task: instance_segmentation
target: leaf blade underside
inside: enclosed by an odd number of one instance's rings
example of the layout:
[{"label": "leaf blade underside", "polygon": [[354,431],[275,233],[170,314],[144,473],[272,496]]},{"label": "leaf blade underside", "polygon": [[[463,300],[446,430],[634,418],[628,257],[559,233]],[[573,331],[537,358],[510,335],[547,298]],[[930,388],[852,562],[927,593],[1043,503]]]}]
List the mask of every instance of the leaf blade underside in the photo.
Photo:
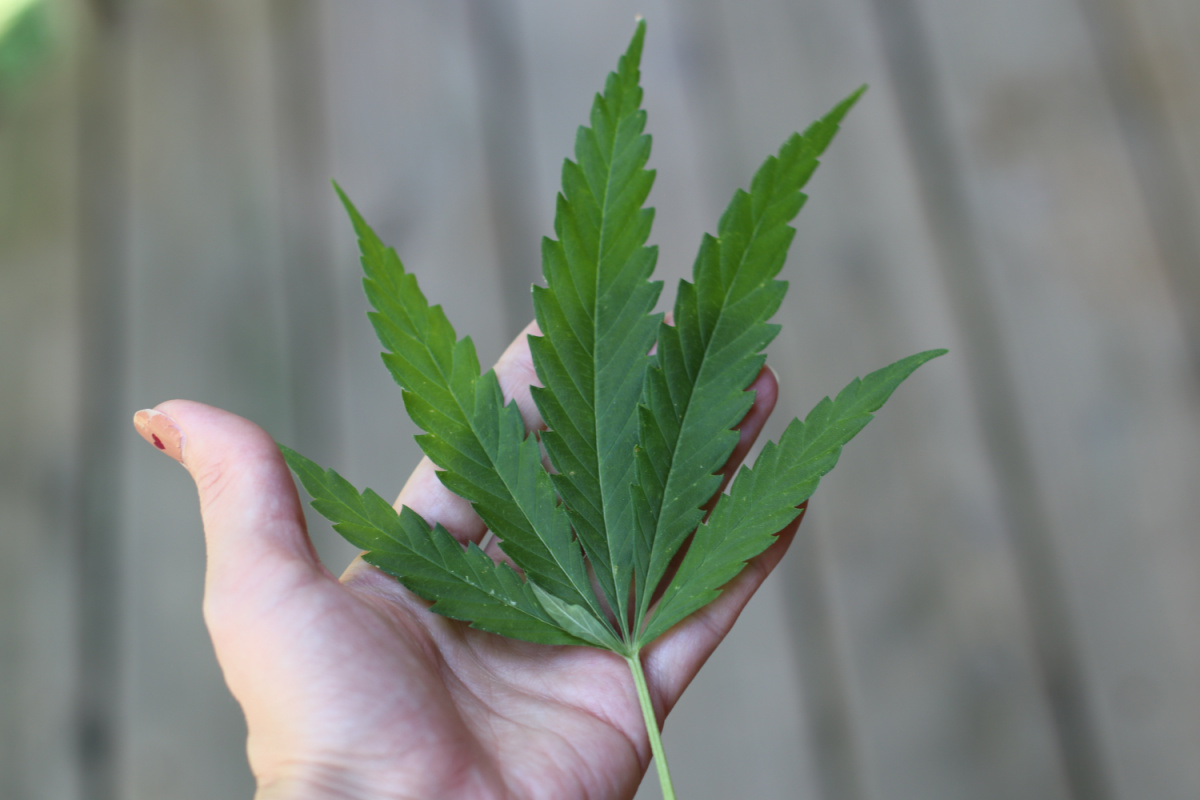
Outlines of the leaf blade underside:
[{"label": "leaf blade underside", "polygon": [[655,174],[644,168],[652,142],[644,132],[645,121],[638,69],[646,27],[641,21],[628,49],[594,101],[588,125],[577,131],[574,160],[564,162],[554,224],[556,239],[544,239],[542,251],[546,287],[533,287],[534,306],[542,337],[529,337],[533,362],[543,387],[533,389],[533,397],[549,429],[541,437],[556,472],[553,478],[606,599],[625,633],[635,538],[629,486],[633,478],[637,430],[635,414],[659,316],[651,314],[662,284],[650,281],[658,250],[646,246],[654,211],[643,207]]}]

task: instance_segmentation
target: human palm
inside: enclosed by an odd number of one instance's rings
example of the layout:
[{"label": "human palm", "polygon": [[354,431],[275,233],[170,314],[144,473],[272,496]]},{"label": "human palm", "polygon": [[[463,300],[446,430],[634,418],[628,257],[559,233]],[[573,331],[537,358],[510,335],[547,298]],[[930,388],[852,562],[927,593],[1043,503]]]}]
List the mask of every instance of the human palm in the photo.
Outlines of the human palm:
[{"label": "human palm", "polygon": [[[632,796],[650,761],[650,747],[628,667],[620,655],[588,647],[546,646],[507,639],[431,613],[426,602],[359,558],[337,579],[319,562],[308,537],[295,485],[273,441],[256,425],[223,411],[187,401],[171,401],[134,418],[141,434],[187,466],[199,489],[208,552],[204,612],[226,682],[247,716],[249,762],[259,784],[258,798],[623,798]],[[664,717],[784,552],[799,519],[710,605],[681,623],[643,651],[643,663],[658,718]],[[396,500],[465,541],[481,542],[487,531],[467,503],[441,486],[429,461],[423,460]],[[528,391],[534,377],[525,334],[515,341],[495,367],[506,397],[515,398],[531,430],[541,425]],[[774,406],[777,384],[766,369],[755,380],[756,401],[741,426],[741,439],[724,472],[735,471]],[[487,548],[497,559],[504,556],[494,543]]]}]

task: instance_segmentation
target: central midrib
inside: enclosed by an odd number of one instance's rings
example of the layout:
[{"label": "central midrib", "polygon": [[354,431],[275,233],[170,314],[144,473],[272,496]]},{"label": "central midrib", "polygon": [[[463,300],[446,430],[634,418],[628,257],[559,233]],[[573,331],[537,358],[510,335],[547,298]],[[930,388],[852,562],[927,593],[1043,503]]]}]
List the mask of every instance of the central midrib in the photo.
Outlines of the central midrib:
[{"label": "central midrib", "polygon": [[624,611],[628,601],[622,597],[619,589],[616,565],[609,535],[608,500],[605,463],[606,459],[601,457],[599,376],[602,370],[599,362],[601,279],[601,266],[604,256],[609,220],[609,205],[614,161],[620,139],[623,114],[618,116],[607,158],[602,200],[600,204],[602,213],[599,237],[597,243],[593,300],[593,375],[592,388],[593,410],[593,428],[599,481],[604,548],[607,552],[609,572],[612,578],[619,623],[623,633],[628,636],[628,625]]}]

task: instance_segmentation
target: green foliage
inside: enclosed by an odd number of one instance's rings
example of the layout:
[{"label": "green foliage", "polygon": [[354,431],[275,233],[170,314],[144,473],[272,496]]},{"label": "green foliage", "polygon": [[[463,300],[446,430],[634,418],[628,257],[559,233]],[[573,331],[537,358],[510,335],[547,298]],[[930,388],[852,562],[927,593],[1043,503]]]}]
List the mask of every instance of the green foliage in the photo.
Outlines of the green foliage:
[{"label": "green foliage", "polygon": [[[515,401],[505,405],[494,371],[482,374],[472,340],[458,337],[440,306],[431,306],[392,248],[383,244],[339,188],[359,239],[373,325],[410,417],[426,432],[417,438],[447,488],[470,501],[525,579],[506,564],[495,564],[473,544],[464,550],[441,526],[431,527],[409,508],[398,513],[370,489],[361,495],[343,479],[284,447],[284,454],[322,514],[373,563],[434,604],[433,610],[495,633],[541,643],[590,644],[630,655],[708,602],[791,521],[850,441],[909,373],[944,350],[923,352],[851,383],[832,401],[827,398],[742,471],[703,525],[704,509],[721,484],[720,471],[738,441],[736,427],[754,401],[748,387],[765,362],[764,349],[780,329],[769,321],[781,303],[788,284],[776,279],[794,234],[790,223],[807,199],[801,191],[862,88],[801,134],[793,134],[754,176],[749,192],[738,190],[719,222],[717,236],[704,235],[691,280],[680,282],[671,326],[653,311],[662,283],[650,280],[658,250],[647,246],[654,210],[643,206],[653,182],[638,69],[646,27],[643,22],[593,105],[589,124],[576,132],[575,159],[564,162],[552,239],[542,241],[545,287],[534,286],[535,313],[543,336],[529,338],[540,387],[532,395],[548,429],[540,434],[553,470],[545,469],[537,435],[527,434]],[[656,605],[651,604],[670,565],[688,540],[688,552]]]},{"label": "green foliage", "polygon": [[704,521],[754,395],[747,389],[765,363],[764,350],[780,328],[770,322],[788,286],[777,278],[795,231],[790,224],[807,199],[802,190],[862,88],[801,134],[794,134],[758,169],[748,191],[736,191],[713,236],[704,235],[690,281],[681,281],[670,326],[654,310],[662,284],[651,279],[658,251],[647,244],[654,212],[644,205],[653,182],[638,70],[645,30],[643,22],[576,136],[574,159],[564,163],[552,238],[542,241],[544,285],[532,290],[540,335],[529,340],[539,381],[532,396],[547,427],[539,436],[553,469],[546,470],[537,434],[527,434],[515,401],[505,405],[495,372],[482,373],[470,338],[459,338],[440,307],[430,305],[393,250],[382,243],[339,188],[359,239],[371,320],[410,417],[426,432],[417,438],[447,488],[471,502],[517,570],[494,562],[474,544],[465,547],[406,507],[398,513],[370,489],[361,494],[336,474],[283,447],[283,453],[321,511],[347,540],[366,551],[366,559],[433,603],[432,610],[491,632],[539,643],[591,645],[623,654],[640,680],[638,654],[645,645],[706,604],[788,525],[851,440],[907,376],[942,350],[919,353],[851,383],[833,400],[826,398],[744,468]]},{"label": "green foliage", "polygon": [[52,44],[52,29],[49,11],[45,0],[0,0],[0,101],[4,94],[17,89],[33,74],[36,68],[45,58]]}]

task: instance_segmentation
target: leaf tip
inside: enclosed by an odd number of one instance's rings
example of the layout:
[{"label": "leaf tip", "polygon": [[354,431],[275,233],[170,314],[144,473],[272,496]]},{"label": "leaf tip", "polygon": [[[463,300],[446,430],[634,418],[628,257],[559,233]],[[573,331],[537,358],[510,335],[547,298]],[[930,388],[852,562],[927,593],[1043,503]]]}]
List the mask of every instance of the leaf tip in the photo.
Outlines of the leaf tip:
[{"label": "leaf tip", "polygon": [[827,125],[839,125],[844,118],[855,105],[867,90],[868,85],[864,83],[848,96],[834,107],[834,109],[821,121]]},{"label": "leaf tip", "polygon": [[356,210],[345,192],[335,179],[331,179],[331,184],[342,203],[351,214],[356,213]]},{"label": "leaf tip", "polygon": [[293,471],[299,472],[299,469],[305,460],[301,455],[287,446],[279,442],[275,442],[276,446],[287,464]]},{"label": "leaf tip", "polygon": [[360,213],[344,191],[336,181],[331,181],[334,189],[351,220],[353,226],[357,235],[360,240],[369,239],[373,233]]},{"label": "leaf tip", "polygon": [[635,67],[639,64],[643,48],[646,26],[646,21],[640,13],[635,15],[635,19],[636,25],[634,34],[629,46],[626,51],[625,58],[631,60]]},{"label": "leaf tip", "polygon": [[923,364],[929,361],[947,354],[949,353],[949,348],[939,348],[928,350],[917,354],[912,358],[919,359],[920,364]]}]

